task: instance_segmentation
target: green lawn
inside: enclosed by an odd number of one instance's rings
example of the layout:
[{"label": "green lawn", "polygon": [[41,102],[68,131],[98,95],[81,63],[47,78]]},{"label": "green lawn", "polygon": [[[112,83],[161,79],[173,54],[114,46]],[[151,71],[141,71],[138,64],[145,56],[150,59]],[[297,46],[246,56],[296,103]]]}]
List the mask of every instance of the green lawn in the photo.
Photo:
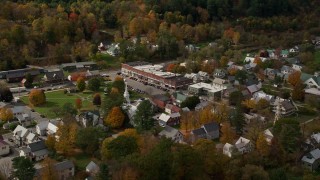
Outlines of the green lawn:
[{"label": "green lawn", "polygon": [[105,62],[107,66],[106,68],[112,68],[112,69],[116,68],[120,68],[121,64],[120,60],[119,59],[119,58],[111,56],[112,55],[106,54],[102,54],[96,53],[98,54],[94,57],[92,58],[96,61],[103,61]]},{"label": "green lawn", "polygon": [[75,164],[79,171],[80,170],[85,170],[87,165],[89,164],[92,159],[89,155],[84,154],[80,154],[78,155],[77,155],[71,158],[75,163]]},{"label": "green lawn", "polygon": [[[56,118],[54,113],[50,111],[52,108],[57,107],[61,107],[66,103],[70,103],[74,104],[77,98],[81,98],[82,99],[82,103],[83,109],[91,109],[95,107],[92,104],[92,97],[94,93],[90,92],[66,94],[65,95],[63,90],[59,90],[59,91],[50,92],[46,92],[46,97],[47,101],[46,104],[38,107],[34,107],[35,111],[39,112],[39,113],[44,115],[49,118]],[[24,102],[24,103],[29,104],[28,96],[25,96],[20,99]]]}]

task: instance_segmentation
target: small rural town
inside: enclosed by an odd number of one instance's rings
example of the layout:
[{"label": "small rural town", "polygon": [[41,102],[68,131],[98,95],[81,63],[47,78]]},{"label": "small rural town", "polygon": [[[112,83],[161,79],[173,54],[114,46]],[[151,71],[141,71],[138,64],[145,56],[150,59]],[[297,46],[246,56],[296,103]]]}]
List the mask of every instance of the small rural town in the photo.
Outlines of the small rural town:
[{"label": "small rural town", "polygon": [[185,180],[213,179],[222,180],[315,180],[320,178],[320,20],[320,2],[316,0],[307,0],[303,2],[292,0],[275,1],[249,0],[230,1],[226,0],[110,0],[104,1],[62,0],[12,1],[4,0],[0,9],[0,179],[31,180],[66,180],[70,179],[89,180],[133,180],[137,179],[156,180],[170,179]]}]

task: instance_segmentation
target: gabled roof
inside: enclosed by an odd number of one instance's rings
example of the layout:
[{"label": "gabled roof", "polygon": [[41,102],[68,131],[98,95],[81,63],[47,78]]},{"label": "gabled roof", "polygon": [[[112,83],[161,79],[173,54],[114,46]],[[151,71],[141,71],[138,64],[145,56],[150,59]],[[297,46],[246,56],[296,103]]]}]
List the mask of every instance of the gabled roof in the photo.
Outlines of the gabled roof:
[{"label": "gabled roof", "polygon": [[218,123],[212,122],[211,123],[205,124],[203,125],[203,129],[208,133],[216,131],[219,131],[220,127]]},{"label": "gabled roof", "polygon": [[45,75],[48,81],[55,80],[59,80],[64,79],[64,74],[62,70],[53,70],[55,71],[50,71],[45,73]]},{"label": "gabled roof", "polygon": [[174,138],[179,132],[180,131],[172,127],[168,126],[166,126],[159,134],[159,136],[165,136],[167,138]]},{"label": "gabled roof", "polygon": [[29,133],[26,138],[28,139],[26,140],[33,141],[35,139],[36,135],[33,133]]},{"label": "gabled roof", "polygon": [[282,100],[281,105],[285,110],[290,110],[295,109],[295,108],[291,102],[289,101],[283,101]]},{"label": "gabled roof", "polygon": [[313,77],[313,75],[305,73],[301,73],[300,79],[304,82]]},{"label": "gabled roof", "polygon": [[168,122],[170,118],[170,116],[164,113],[162,113],[159,118],[159,120],[166,122]]},{"label": "gabled roof", "polygon": [[207,134],[206,133],[204,129],[202,128],[198,128],[200,129],[196,129],[192,130],[192,134],[199,136],[203,136]]},{"label": "gabled roof", "polygon": [[42,139],[41,141],[39,141],[31,143],[28,145],[32,153],[33,152],[39,151],[45,149],[46,149],[45,143]]},{"label": "gabled roof", "polygon": [[15,134],[19,136],[20,137],[26,137],[29,132],[29,130],[24,127],[20,125],[18,125],[13,132],[13,134]]},{"label": "gabled roof", "polygon": [[174,112],[179,112],[180,110],[181,109],[177,106],[170,104],[166,104],[165,108],[170,110]]},{"label": "gabled roof", "polygon": [[320,150],[318,149],[314,149],[316,150],[313,150],[305,155],[304,157],[303,155],[302,161],[307,162],[311,164],[312,164],[317,160],[320,158]]},{"label": "gabled roof", "polygon": [[253,85],[247,86],[248,91],[252,94],[253,93],[259,91],[260,88],[256,85],[254,83]]},{"label": "gabled roof", "polygon": [[68,160],[55,164],[55,167],[57,171],[62,171],[67,169],[74,168],[74,165],[72,161]]},{"label": "gabled roof", "polygon": [[250,143],[250,140],[247,139],[243,137],[240,137],[235,144],[235,146],[239,149],[240,149],[245,146],[249,143]]},{"label": "gabled roof", "polygon": [[219,78],[215,78],[213,81],[214,84],[219,84],[220,85],[225,84],[226,80]]},{"label": "gabled roof", "polygon": [[98,165],[92,161],[86,166],[86,171],[90,172],[95,171],[99,171],[99,169],[100,169]]}]

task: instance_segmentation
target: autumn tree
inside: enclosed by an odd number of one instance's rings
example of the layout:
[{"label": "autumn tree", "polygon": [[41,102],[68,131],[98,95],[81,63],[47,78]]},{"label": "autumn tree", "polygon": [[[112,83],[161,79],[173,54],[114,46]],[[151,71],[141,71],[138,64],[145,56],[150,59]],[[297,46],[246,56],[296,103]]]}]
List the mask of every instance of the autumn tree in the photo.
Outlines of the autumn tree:
[{"label": "autumn tree", "polygon": [[99,93],[96,93],[93,98],[93,105],[100,106],[101,104],[101,97]]},{"label": "autumn tree", "polygon": [[111,158],[118,159],[122,157],[124,157],[138,151],[138,145],[135,138],[133,137],[123,136],[119,136],[118,138],[112,139],[107,138],[103,143],[102,147],[101,148],[103,159],[109,159]]},{"label": "autumn tree", "polygon": [[12,110],[8,108],[1,108],[0,111],[0,120],[4,122],[6,122],[12,120],[14,117]]},{"label": "autumn tree", "polygon": [[238,32],[234,32],[232,39],[233,43],[236,45],[238,45],[240,38],[240,33]]},{"label": "autumn tree", "polygon": [[47,141],[46,139],[45,143],[49,150],[54,150],[55,148],[56,139],[54,135],[48,135],[47,137]]},{"label": "autumn tree", "polygon": [[265,180],[269,180],[269,176],[267,172],[261,167],[255,165],[247,164],[242,168],[242,178],[240,179],[254,179]]},{"label": "autumn tree", "polygon": [[221,131],[220,141],[223,143],[233,143],[234,138],[235,140],[236,135],[235,131],[232,129],[230,123],[226,122],[222,124]]},{"label": "autumn tree", "polygon": [[228,108],[227,104],[223,103],[221,103],[215,108],[214,113],[214,118],[216,122],[221,123],[228,121],[230,116],[229,114],[230,112]]},{"label": "autumn tree", "polygon": [[54,180],[59,179],[57,173],[56,166],[55,168],[56,161],[48,157],[46,158],[41,162],[42,168],[40,172],[40,175],[41,179],[50,180]]},{"label": "autumn tree", "polygon": [[169,72],[174,72],[174,70],[176,67],[176,65],[172,63],[168,65],[166,71]]},{"label": "autumn tree", "polygon": [[71,153],[74,147],[76,141],[76,137],[78,129],[78,128],[77,124],[73,122],[69,122],[69,123],[60,124],[58,125],[58,129],[56,135],[59,137],[55,144],[55,148],[57,152],[64,154]]},{"label": "autumn tree", "polygon": [[257,64],[257,65],[261,65],[262,63],[262,61],[260,57],[257,56],[255,57],[253,62]]},{"label": "autumn tree", "polygon": [[258,101],[256,105],[256,107],[259,111],[260,110],[267,108],[269,106],[269,102],[265,99],[262,99],[258,100]]},{"label": "autumn tree", "polygon": [[242,101],[242,105],[247,108],[250,109],[255,109],[256,108],[256,104],[255,100],[249,99],[245,99],[247,100]]},{"label": "autumn tree", "polygon": [[260,133],[256,142],[256,148],[259,153],[263,156],[265,157],[269,155],[270,151],[270,148],[267,141],[266,142],[266,138],[263,133]]},{"label": "autumn tree", "polygon": [[30,104],[34,106],[38,106],[44,104],[46,101],[46,97],[44,91],[40,89],[35,89],[31,90],[31,91],[29,95],[29,100]]},{"label": "autumn tree", "polygon": [[201,124],[205,124],[213,121],[214,119],[214,115],[212,111],[212,107],[210,106],[208,107],[207,107],[204,109],[200,111],[200,122]]},{"label": "autumn tree", "polygon": [[77,80],[77,87],[80,92],[84,91],[86,87],[85,79],[83,77],[79,77]]},{"label": "autumn tree", "polygon": [[289,74],[288,78],[288,82],[293,86],[295,86],[301,81],[300,76],[301,76],[301,72],[299,71],[295,71],[293,72],[290,74]]},{"label": "autumn tree", "polygon": [[77,110],[80,110],[82,107],[82,100],[79,98],[77,98],[75,102],[75,106]]},{"label": "autumn tree", "polygon": [[116,76],[112,84],[113,89],[114,88],[117,88],[119,92],[120,91],[122,93],[123,93],[125,89],[125,85],[124,80],[121,76]]},{"label": "autumn tree", "polygon": [[305,95],[305,91],[304,90],[305,86],[302,82],[301,80],[299,81],[298,81],[296,85],[293,87],[292,92],[292,99],[294,100],[303,101]]},{"label": "autumn tree", "polygon": [[105,120],[105,124],[106,124],[112,127],[113,128],[120,128],[123,124],[125,117],[120,107],[113,107],[109,113]]}]

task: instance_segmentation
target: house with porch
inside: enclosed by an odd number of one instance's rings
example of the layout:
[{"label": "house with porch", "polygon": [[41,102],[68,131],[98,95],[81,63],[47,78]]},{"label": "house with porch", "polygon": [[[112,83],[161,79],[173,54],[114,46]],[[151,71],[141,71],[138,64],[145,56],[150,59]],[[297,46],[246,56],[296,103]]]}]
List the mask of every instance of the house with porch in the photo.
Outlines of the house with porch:
[{"label": "house with porch", "polygon": [[178,130],[170,126],[165,126],[165,127],[159,134],[160,137],[165,137],[172,140],[174,142],[182,142],[183,140],[183,134]]},{"label": "house with porch", "polygon": [[312,171],[314,171],[318,169],[320,164],[320,151],[317,147],[317,149],[315,149],[304,155],[301,160],[303,166],[308,169]]}]

